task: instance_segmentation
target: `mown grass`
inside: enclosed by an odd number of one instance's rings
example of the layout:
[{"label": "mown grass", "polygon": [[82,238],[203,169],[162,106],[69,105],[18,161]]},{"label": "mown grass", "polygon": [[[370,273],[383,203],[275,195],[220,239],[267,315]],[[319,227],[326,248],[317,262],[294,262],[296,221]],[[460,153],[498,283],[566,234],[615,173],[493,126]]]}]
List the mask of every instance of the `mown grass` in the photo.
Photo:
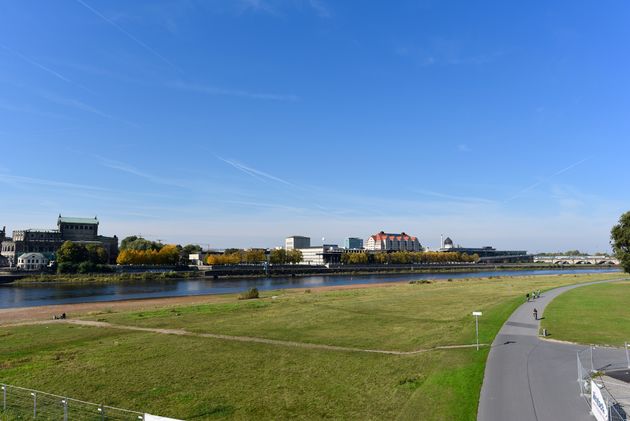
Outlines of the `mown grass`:
[{"label": "mown grass", "polygon": [[529,291],[588,280],[607,279],[617,275],[603,274],[599,275],[565,275],[493,278],[433,282],[429,284],[398,284],[382,288],[353,289],[327,292],[298,293],[288,290],[265,293],[262,300],[219,304],[176,307],[145,311],[93,315],[93,319],[119,324],[161,328],[179,328],[200,333],[208,332],[352,347],[410,351],[435,346],[474,342],[474,320],[471,316],[472,311],[485,311],[480,326],[480,341],[489,343],[507,316],[496,309],[507,299],[523,296]]},{"label": "mown grass", "polygon": [[[474,420],[488,348],[442,350],[403,356],[297,348],[267,344],[236,342],[207,338],[66,325],[40,325],[0,328],[0,381],[91,401],[185,419],[381,419]],[[503,322],[519,304],[526,291],[614,277],[615,275],[597,275],[529,277],[472,280],[333,291],[312,290],[309,294],[296,291],[273,292],[279,297],[273,300],[268,293],[262,299],[200,305],[162,308],[148,311],[94,314],[91,318],[120,324],[185,329],[197,332],[225,333],[313,343],[396,350],[427,348],[437,345],[472,343],[474,339],[474,321],[469,312],[475,310],[485,311],[480,326],[481,342],[490,343]]]},{"label": "mown grass", "polygon": [[621,282],[591,285],[571,290],[555,298],[546,309],[542,326],[547,328],[553,339],[563,340],[585,344],[593,344],[623,346],[625,341],[630,341],[630,325],[628,321],[630,317],[630,282],[625,281]]}]

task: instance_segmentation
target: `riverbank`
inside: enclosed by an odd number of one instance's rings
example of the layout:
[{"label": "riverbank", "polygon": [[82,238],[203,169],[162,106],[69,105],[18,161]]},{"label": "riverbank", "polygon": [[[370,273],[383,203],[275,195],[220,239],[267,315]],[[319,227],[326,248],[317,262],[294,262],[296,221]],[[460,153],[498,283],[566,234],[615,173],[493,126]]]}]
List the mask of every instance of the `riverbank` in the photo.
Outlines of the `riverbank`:
[{"label": "riverbank", "polygon": [[450,265],[397,265],[347,266],[327,267],[323,266],[311,267],[291,267],[284,266],[270,269],[266,272],[261,267],[219,267],[206,270],[173,271],[163,272],[139,272],[95,274],[47,274],[29,275],[19,278],[14,275],[5,282],[12,285],[23,286],[49,284],[79,285],[84,284],[114,284],[118,283],[182,279],[227,279],[240,280],[245,278],[252,279],[291,277],[322,276],[354,276],[398,274],[452,273],[500,271],[547,270],[574,270],[578,269],[589,270],[612,270],[616,266],[568,265],[524,264],[452,264]]},{"label": "riverbank", "polygon": [[[39,320],[43,321],[51,319],[53,315],[65,313],[72,317],[76,317],[96,313],[107,313],[156,309],[190,305],[226,303],[238,301],[239,292],[231,293],[212,293],[208,294],[134,299],[125,299],[113,301],[100,301],[46,305],[28,307],[0,308],[0,326],[10,324],[35,321]],[[315,292],[319,293],[349,290],[360,290],[368,288],[383,288],[394,287],[407,284],[414,285],[421,285],[454,281],[448,278],[417,281],[409,280],[335,285],[330,285],[269,290],[261,291],[261,300],[270,299],[275,296],[282,295],[304,294],[306,292]],[[463,278],[455,279],[456,282],[476,280],[480,282],[497,281],[504,279],[527,279],[548,278],[555,275],[560,280],[579,277],[597,277],[606,276],[606,274],[563,274],[559,273],[554,275],[544,274],[512,277],[508,276],[493,276],[474,278]]]},{"label": "riverbank", "polygon": [[152,272],[130,273],[120,273],[116,274],[108,273],[104,274],[100,273],[88,274],[40,274],[31,276],[27,276],[12,281],[11,284],[22,286],[56,283],[61,284],[103,284],[124,282],[137,281],[150,281],[197,278],[204,277],[199,271],[182,271],[180,272],[170,271],[168,272]]}]

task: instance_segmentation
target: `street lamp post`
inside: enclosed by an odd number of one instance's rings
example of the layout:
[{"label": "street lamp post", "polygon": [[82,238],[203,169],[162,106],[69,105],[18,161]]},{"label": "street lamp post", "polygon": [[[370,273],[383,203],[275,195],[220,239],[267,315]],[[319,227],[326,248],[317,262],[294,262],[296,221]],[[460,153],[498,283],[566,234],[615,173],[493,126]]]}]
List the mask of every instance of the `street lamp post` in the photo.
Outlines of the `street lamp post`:
[{"label": "street lamp post", "polygon": [[482,317],[482,312],[474,311],[476,312],[472,312],[472,314],[475,318],[476,334],[476,346],[477,352],[479,349],[479,338],[478,323],[478,319],[481,315]]}]

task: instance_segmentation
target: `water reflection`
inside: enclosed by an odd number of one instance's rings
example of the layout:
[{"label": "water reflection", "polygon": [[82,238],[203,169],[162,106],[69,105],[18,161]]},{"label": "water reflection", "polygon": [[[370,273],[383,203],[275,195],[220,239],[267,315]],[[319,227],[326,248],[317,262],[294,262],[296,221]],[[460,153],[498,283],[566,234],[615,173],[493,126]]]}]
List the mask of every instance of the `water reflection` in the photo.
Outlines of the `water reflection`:
[{"label": "water reflection", "polygon": [[616,269],[564,269],[560,270],[487,271],[481,272],[402,274],[369,275],[351,276],[316,276],[269,278],[219,279],[191,279],[148,281],[137,281],[105,285],[41,285],[25,287],[21,286],[0,285],[0,308],[20,307],[89,302],[195,295],[237,293],[253,287],[263,290],[293,288],[312,288],[320,286],[330,286],[404,281],[424,279],[475,278],[494,276],[511,276],[616,272]]}]

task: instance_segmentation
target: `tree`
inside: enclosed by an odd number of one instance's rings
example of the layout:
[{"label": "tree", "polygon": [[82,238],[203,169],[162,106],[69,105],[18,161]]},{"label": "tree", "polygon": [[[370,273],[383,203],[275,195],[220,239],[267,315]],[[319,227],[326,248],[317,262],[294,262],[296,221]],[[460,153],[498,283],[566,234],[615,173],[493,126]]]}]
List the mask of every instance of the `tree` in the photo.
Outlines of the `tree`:
[{"label": "tree", "polygon": [[176,245],[166,245],[161,248],[157,254],[158,259],[157,260],[158,264],[172,265],[176,265],[179,260],[179,251]]},{"label": "tree", "polygon": [[286,263],[287,259],[287,251],[284,249],[275,249],[271,251],[270,256],[270,263],[273,264],[282,264]]},{"label": "tree", "polygon": [[88,261],[94,265],[103,264],[107,264],[109,260],[109,256],[107,252],[103,246],[95,244],[89,244],[85,246],[85,248],[87,253]]},{"label": "tree", "polygon": [[83,245],[75,243],[71,241],[65,241],[60,247],[57,251],[56,258],[58,263],[63,263],[78,264],[88,260],[88,251]]},{"label": "tree", "polygon": [[244,261],[247,263],[258,263],[266,261],[265,250],[261,249],[251,249],[244,252]]},{"label": "tree", "polygon": [[150,241],[138,236],[131,236],[124,238],[121,242],[120,250],[141,250],[145,251],[148,250],[152,250],[159,251],[164,245],[159,242]]},{"label": "tree", "polygon": [[129,248],[129,244],[137,240],[140,237],[134,236],[128,236],[122,240],[120,246],[120,250],[125,250]]},{"label": "tree", "polygon": [[290,263],[297,264],[301,262],[302,262],[303,256],[301,250],[295,249],[291,250],[289,250],[286,254],[286,263]]},{"label": "tree", "polygon": [[620,218],[618,224],[613,227],[611,231],[611,245],[625,272],[630,273],[630,212],[625,212]]}]

